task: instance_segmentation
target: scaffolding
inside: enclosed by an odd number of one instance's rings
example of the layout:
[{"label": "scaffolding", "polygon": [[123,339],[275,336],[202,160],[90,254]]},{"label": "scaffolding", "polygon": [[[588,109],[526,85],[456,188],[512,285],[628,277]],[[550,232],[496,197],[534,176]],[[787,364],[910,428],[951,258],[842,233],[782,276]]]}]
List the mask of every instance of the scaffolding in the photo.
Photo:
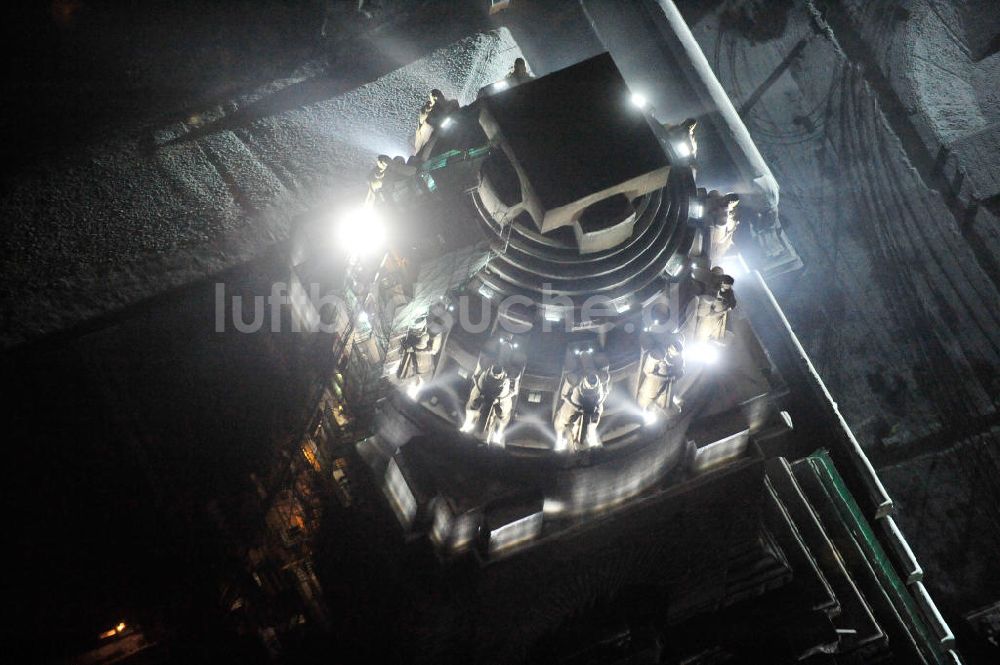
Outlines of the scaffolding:
[{"label": "scaffolding", "polygon": [[335,314],[342,321],[318,361],[317,378],[307,402],[302,428],[277,447],[272,465],[261,477],[250,476],[255,485],[262,530],[257,538],[243,546],[242,553],[248,575],[244,581],[235,580],[223,592],[222,605],[243,617],[270,632],[266,647],[277,654],[285,637],[307,621],[327,629],[330,615],[314,565],[315,545],[325,514],[338,502],[348,509],[354,501],[349,474],[354,443],[370,436],[375,408],[384,391],[381,373],[389,342],[392,315],[398,303],[399,262],[387,255],[373,274],[366,274],[349,265],[340,296],[343,304]]}]

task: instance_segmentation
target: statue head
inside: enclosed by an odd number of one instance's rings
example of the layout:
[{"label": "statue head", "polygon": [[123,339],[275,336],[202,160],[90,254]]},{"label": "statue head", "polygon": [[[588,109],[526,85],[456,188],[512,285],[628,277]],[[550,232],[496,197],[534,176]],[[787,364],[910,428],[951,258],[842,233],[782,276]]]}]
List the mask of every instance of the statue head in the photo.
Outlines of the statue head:
[{"label": "statue head", "polygon": [[415,319],[409,328],[408,333],[416,338],[426,332],[428,328],[428,317],[424,315],[425,316],[420,316]]},{"label": "statue head", "polygon": [[731,291],[734,283],[734,278],[728,275],[723,274],[719,279],[718,283],[719,285],[719,293],[723,294],[727,293]]}]

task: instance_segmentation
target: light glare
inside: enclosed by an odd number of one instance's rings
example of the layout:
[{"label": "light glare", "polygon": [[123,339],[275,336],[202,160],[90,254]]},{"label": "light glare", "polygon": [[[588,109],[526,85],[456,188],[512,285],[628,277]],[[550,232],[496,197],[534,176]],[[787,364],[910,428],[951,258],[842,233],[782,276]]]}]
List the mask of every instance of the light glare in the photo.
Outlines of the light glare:
[{"label": "light glare", "polygon": [[726,275],[737,277],[743,276],[749,273],[750,269],[741,254],[737,254],[724,256],[718,260],[718,266],[722,267]]},{"label": "light glare", "polygon": [[635,106],[640,109],[644,109],[647,105],[648,101],[644,95],[640,93],[633,93],[631,96],[631,103]]},{"label": "light glare", "polygon": [[715,364],[719,359],[720,354],[718,345],[708,342],[698,342],[685,347],[683,354],[686,362],[708,364]]},{"label": "light glare", "polygon": [[460,429],[461,432],[467,433],[472,431],[474,427],[474,416],[471,414],[467,414],[463,423]]},{"label": "light glare", "polygon": [[366,205],[349,211],[338,220],[335,239],[338,246],[346,251],[350,256],[363,257],[372,255],[383,247],[386,239],[385,227],[383,221],[374,209]]}]

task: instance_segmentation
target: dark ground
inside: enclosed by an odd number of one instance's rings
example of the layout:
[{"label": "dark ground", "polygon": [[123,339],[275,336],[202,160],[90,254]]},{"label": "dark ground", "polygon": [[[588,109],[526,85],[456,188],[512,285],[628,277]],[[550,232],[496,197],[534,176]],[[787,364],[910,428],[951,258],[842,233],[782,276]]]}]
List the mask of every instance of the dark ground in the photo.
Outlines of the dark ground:
[{"label": "dark ground", "polygon": [[[164,626],[183,627],[185,633],[170,635],[173,661],[249,662],[260,656],[258,639],[230,640],[214,611],[218,601],[217,572],[240,567],[226,558],[226,537],[207,510],[211,498],[246,492],[248,474],[272,459],[280,442],[300,431],[307,402],[301,343],[294,335],[214,333],[214,282],[225,282],[232,293],[267,295],[272,282],[285,279],[286,245],[266,236],[255,242],[257,257],[225,271],[188,275],[186,284],[157,283],[155,263],[192,241],[168,237],[139,242],[139,253],[111,251],[115,234],[53,228],[39,219],[54,210],[50,199],[25,195],[23,182],[58,177],[86,182],[102,149],[177,123],[317,63],[321,71],[207,127],[204,137],[329,99],[479,30],[495,27],[478,3],[416,2],[373,3],[374,21],[352,15],[353,3],[334,3],[332,40],[319,40],[323,2],[230,2],[206,4],[184,0],[125,4],[109,2],[29,2],[7,16],[0,139],[7,155],[0,173],[0,200],[19,187],[17,214],[5,218],[3,337],[15,330],[21,341],[2,355],[9,452],[2,487],[14,519],[10,529],[11,572],[3,587],[16,612],[3,631],[7,652],[27,661],[47,662],[92,646],[96,634],[124,617],[155,633]],[[109,307],[80,307],[73,289],[83,275],[99,290],[122,269],[146,274],[142,298],[108,296]],[[584,43],[571,31],[530,56],[534,67],[558,68],[574,62]],[[525,33],[539,33],[573,3],[561,2],[522,13]],[[97,201],[69,197],[55,207],[85,220]],[[127,172],[97,192],[105,203],[132,185]],[[43,302],[52,315],[27,319],[23,313]],[[192,223],[210,223],[216,209],[192,213]],[[146,224],[159,234],[163,219],[148,209]],[[113,206],[108,222],[136,214]],[[374,47],[391,37],[393,49],[384,53]]]}]

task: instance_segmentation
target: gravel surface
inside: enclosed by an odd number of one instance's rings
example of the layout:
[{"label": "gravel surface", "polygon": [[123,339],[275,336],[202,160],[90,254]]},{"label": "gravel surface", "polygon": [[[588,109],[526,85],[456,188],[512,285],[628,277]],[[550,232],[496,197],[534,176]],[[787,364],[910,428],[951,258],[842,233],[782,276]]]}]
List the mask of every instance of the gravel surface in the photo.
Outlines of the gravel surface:
[{"label": "gravel surface", "polygon": [[0,217],[14,222],[2,241],[4,285],[0,298],[5,323],[1,341],[5,347],[42,333],[63,329],[243,262],[287,236],[291,218],[344,197],[362,197],[365,175],[379,152],[408,155],[418,109],[432,86],[467,104],[481,87],[503,76],[520,52],[507,29],[470,36],[361,87],[340,93],[319,61],[306,63],[290,76],[191,113],[186,118],[123,134],[85,149],[80,154],[38,166],[17,179],[0,200]]}]

